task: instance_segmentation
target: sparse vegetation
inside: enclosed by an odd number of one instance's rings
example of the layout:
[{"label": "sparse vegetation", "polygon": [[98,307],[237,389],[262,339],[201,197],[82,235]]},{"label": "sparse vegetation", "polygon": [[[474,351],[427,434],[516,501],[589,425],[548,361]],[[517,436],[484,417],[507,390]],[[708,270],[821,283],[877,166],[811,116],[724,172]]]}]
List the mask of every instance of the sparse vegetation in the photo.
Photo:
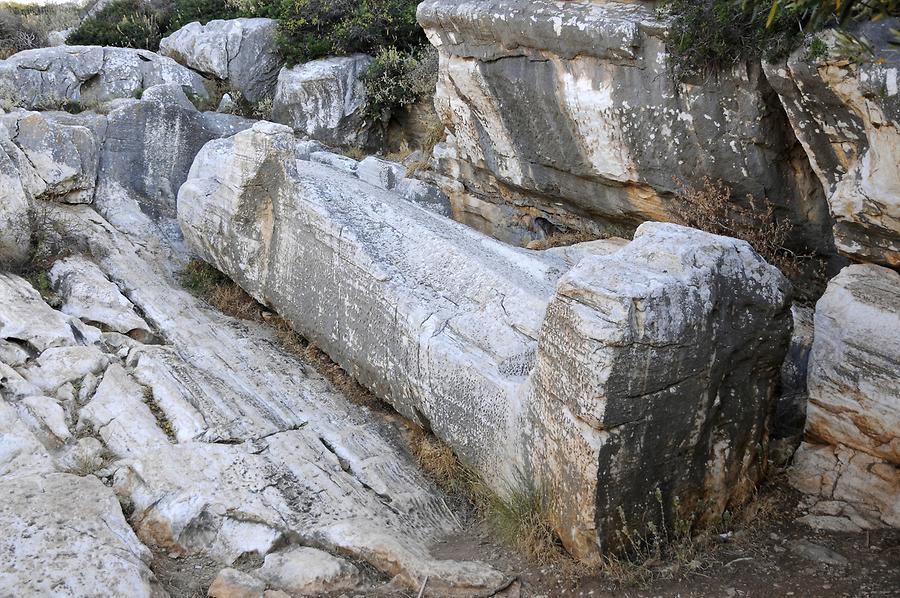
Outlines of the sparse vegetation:
[{"label": "sparse vegetation", "polygon": [[[744,0],[670,0],[666,6],[674,18],[667,46],[673,57],[673,70],[677,78],[706,77],[728,69],[741,62],[763,58],[773,59],[784,55],[800,45],[806,36],[830,27],[840,27],[855,22],[877,19],[887,15],[897,16],[900,12],[900,3],[895,0],[771,0],[764,2]],[[853,35],[845,34],[850,40]]]},{"label": "sparse vegetation", "polygon": [[55,262],[68,256],[76,249],[76,238],[66,224],[53,217],[51,206],[36,200],[28,211],[29,225],[31,233],[28,256],[24,263],[17,266],[13,271],[29,281],[50,304],[54,303],[53,295],[49,275],[49,271]]},{"label": "sparse vegetation", "polygon": [[433,95],[437,84],[438,62],[437,51],[429,45],[413,51],[401,51],[394,47],[382,48],[376,55],[373,63],[367,70],[363,77],[367,95],[366,115],[371,121],[387,126],[392,114],[416,102],[422,98]]},{"label": "sparse vegetation", "polygon": [[0,9],[0,59],[4,59],[17,52],[30,49],[45,47],[49,44],[48,36],[50,32],[63,30],[74,26],[79,22],[81,14],[80,10],[74,7],[28,7],[4,6]]},{"label": "sparse vegetation", "polygon": [[799,253],[786,247],[794,229],[793,224],[789,219],[776,216],[774,205],[767,200],[761,200],[748,195],[745,205],[733,200],[730,188],[723,183],[704,178],[701,187],[686,187],[677,197],[673,207],[676,218],[680,224],[713,233],[745,240],[767,261],[780,269],[793,283],[799,299],[807,301],[814,301],[821,293],[824,274],[823,267],[817,258],[812,253]]},{"label": "sparse vegetation", "polygon": [[169,15],[167,9],[139,0],[118,0],[101,9],[93,16],[84,20],[68,38],[68,43],[75,45],[88,45],[111,46],[146,49],[156,51],[169,21]]}]

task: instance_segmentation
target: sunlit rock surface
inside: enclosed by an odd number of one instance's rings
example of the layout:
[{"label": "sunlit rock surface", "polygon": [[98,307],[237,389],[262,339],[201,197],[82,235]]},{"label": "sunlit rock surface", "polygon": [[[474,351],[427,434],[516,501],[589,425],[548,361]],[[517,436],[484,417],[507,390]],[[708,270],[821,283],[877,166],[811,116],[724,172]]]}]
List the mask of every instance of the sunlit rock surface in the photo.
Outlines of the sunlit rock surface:
[{"label": "sunlit rock surface", "polygon": [[796,488],[826,500],[845,504],[841,513],[814,511],[810,522],[817,526],[834,527],[842,519],[848,519],[857,527],[900,526],[900,371],[900,273],[874,265],[856,265],[847,268],[830,283],[826,293],[816,306],[814,342],[810,358],[806,440],[797,453],[791,481]]},{"label": "sunlit rock surface", "polygon": [[611,519],[620,505],[630,519],[645,511],[658,484],[668,510],[677,494],[692,508],[704,501],[711,517],[744,498],[762,473],[758,455],[768,435],[771,402],[790,333],[788,282],[745,243],[672,225],[646,224],[626,248],[615,242],[588,243],[575,261],[561,251],[535,252],[508,246],[337,169],[303,159],[302,148],[286,127],[262,123],[233,137],[211,142],[200,152],[178,197],[179,217],[188,246],[279,313],[369,389],[439,436],[502,493],[521,471],[551,490],[559,517],[556,525],[568,547],[578,554],[591,554],[613,534]]},{"label": "sunlit rock surface", "polygon": [[263,18],[240,18],[231,20],[212,20],[205,24],[197,22],[189,23],[160,42],[160,54],[167,56],[190,68],[220,81],[232,92],[239,92],[244,99],[252,103],[272,97],[276,80],[283,62],[279,56],[277,44],[277,21]]},{"label": "sunlit rock surface", "polygon": [[[856,260],[872,262],[896,268],[900,266],[900,90],[900,56],[886,40],[891,38],[890,28],[900,26],[896,18],[885,23],[868,25],[865,33],[878,51],[878,56],[858,62],[826,55],[811,61],[808,47],[802,47],[780,63],[766,65],[767,76],[780,95],[791,124],[824,188],[834,221],[834,236],[838,250]],[[840,43],[833,34],[821,34],[830,53]]]},{"label": "sunlit rock surface", "polygon": [[831,222],[820,187],[792,133],[778,99],[757,64],[741,65],[711,81],[690,81],[676,85],[665,46],[668,25],[648,3],[529,0],[497,0],[479,1],[427,0],[420,5],[417,18],[440,53],[440,74],[435,105],[450,134],[434,154],[440,170],[452,182],[447,185],[458,219],[519,245],[560,228],[584,230],[631,228],[646,220],[672,220],[674,192],[707,176],[731,185],[739,202],[748,194],[771,201],[798,226],[794,242],[827,253],[831,251]]}]

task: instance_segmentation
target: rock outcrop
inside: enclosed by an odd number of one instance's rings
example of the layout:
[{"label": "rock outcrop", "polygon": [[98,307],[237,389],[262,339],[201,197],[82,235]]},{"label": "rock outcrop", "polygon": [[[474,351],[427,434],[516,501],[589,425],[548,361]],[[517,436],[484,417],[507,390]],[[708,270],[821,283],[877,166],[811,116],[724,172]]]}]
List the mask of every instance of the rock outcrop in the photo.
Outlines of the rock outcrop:
[{"label": "rock outcrop", "polygon": [[21,151],[12,141],[5,127],[0,126],[0,187],[3,191],[0,203],[0,267],[8,267],[15,266],[24,261],[28,255],[31,236],[31,218],[29,213],[30,195],[27,182],[23,180],[18,167]]},{"label": "rock outcrop", "polygon": [[711,517],[744,498],[760,474],[758,451],[768,434],[768,415],[790,331],[788,282],[745,243],[671,225],[645,224],[628,247],[602,241],[566,251],[534,252],[512,248],[345,173],[302,158],[303,147],[286,127],[262,123],[233,137],[210,142],[198,156],[178,199],[179,220],[191,248],[281,315],[369,389],[446,441],[502,494],[521,470],[551,493],[558,514],[557,529],[574,554],[589,555],[611,540],[618,506],[636,526],[659,485],[669,511],[677,494],[690,509],[704,502]]},{"label": "rock outcrop", "polygon": [[0,480],[0,526],[5,531],[0,538],[0,551],[4,555],[0,570],[0,588],[20,595],[49,596],[128,596],[138,598],[159,598],[164,596],[148,566],[151,556],[150,552],[138,539],[127,523],[113,491],[94,476],[82,477],[64,473],[47,473],[22,476],[4,475]]},{"label": "rock outcrop", "polygon": [[29,194],[32,199],[53,200],[65,203],[92,203],[99,161],[99,150],[97,141],[91,130],[83,126],[63,124],[51,121],[38,112],[13,112],[0,117],[0,127],[6,127],[12,141],[21,151],[17,152],[19,172],[31,177],[32,183],[29,187]]},{"label": "rock outcrop", "polygon": [[[459,528],[440,495],[370,413],[351,405],[308,365],[274,347],[270,333],[222,316],[177,286],[165,248],[149,245],[130,231],[119,232],[89,207],[50,203],[47,210],[56,224],[74,232],[77,247],[89,247],[92,258],[70,258],[56,264],[50,276],[69,315],[51,308],[24,279],[2,273],[0,283],[0,473],[24,476],[59,476],[58,489],[42,477],[33,483],[49,489],[39,500],[25,505],[31,482],[12,480],[3,485],[4,553],[15,557],[0,561],[0,580],[35,585],[64,576],[79,584],[74,595],[147,595],[154,582],[145,565],[148,549],[183,556],[200,555],[227,568],[243,557],[275,555],[255,574],[272,588],[289,586],[280,575],[297,566],[292,551],[307,545],[369,563],[402,587],[418,588],[427,576],[432,590],[443,595],[490,595],[510,582],[504,575],[480,563],[440,560],[432,557],[428,546]],[[350,568],[307,576],[310,587],[365,587],[375,581],[369,572],[354,577]],[[133,509],[128,529],[112,492]],[[119,553],[115,566],[98,567],[96,557]],[[96,522],[104,522],[118,539],[91,532]],[[73,555],[67,537],[84,533]],[[83,290],[97,287],[93,303]],[[135,332],[151,327],[151,339]],[[137,211],[136,204],[123,204],[120,209]],[[92,476],[98,476],[114,487],[110,490]],[[69,526],[68,513],[79,520]]]},{"label": "rock outcrop", "polygon": [[272,98],[276,81],[283,62],[279,55],[277,44],[277,21],[264,18],[241,18],[230,20],[214,20],[204,24],[192,22],[160,41],[160,54],[167,56],[192,69],[221,81],[232,91],[240,93],[248,102],[255,103],[267,98]]},{"label": "rock outcrop", "polygon": [[823,194],[790,130],[781,106],[758,64],[741,65],[709,82],[675,83],[665,47],[667,23],[648,3],[529,0],[450,1],[425,0],[418,8],[418,20],[441,55],[436,107],[450,134],[435,155],[440,170],[453,183],[446,186],[458,218],[493,235],[520,244],[558,229],[590,230],[632,228],[645,220],[673,220],[673,193],[707,176],[733,186],[735,198],[767,198],[796,223],[795,242],[824,253],[832,252],[831,223]]},{"label": "rock outcrop", "polygon": [[368,126],[363,118],[366,96],[361,77],[372,61],[369,56],[358,54],[346,57],[335,57],[311,61],[292,68],[283,68],[278,76],[273,108],[273,120],[291,127],[297,132],[331,145],[342,146],[353,146],[364,145],[368,138]]},{"label": "rock outcrop", "polygon": [[[876,263],[896,268],[900,266],[900,94],[899,89],[900,55],[891,49],[859,64],[847,59],[830,57],[829,53],[811,62],[808,47],[802,47],[780,63],[766,65],[766,74],[779,94],[797,137],[803,145],[813,169],[823,184],[834,221],[834,235],[837,249],[855,260]],[[830,33],[821,35],[831,52],[837,44],[836,35]],[[890,23],[868,27],[889,36]],[[874,47],[889,48],[886,42]]]},{"label": "rock outcrop", "polygon": [[829,285],[828,290],[816,306],[814,342],[810,358],[806,439],[796,455],[791,481],[798,489],[823,498],[806,520],[816,525],[841,529],[888,525],[900,528],[900,380],[897,375],[900,370],[900,273],[874,265],[855,265],[845,269]]},{"label": "rock outcrop", "polygon": [[0,62],[0,108],[20,107],[31,110],[51,110],[65,108],[72,110],[100,105],[113,100],[139,97],[144,90],[159,84],[175,84],[183,87],[199,99],[209,98],[206,82],[200,75],[180,65],[173,60],[148,51],[124,48],[80,46],[62,46],[22,51]]}]

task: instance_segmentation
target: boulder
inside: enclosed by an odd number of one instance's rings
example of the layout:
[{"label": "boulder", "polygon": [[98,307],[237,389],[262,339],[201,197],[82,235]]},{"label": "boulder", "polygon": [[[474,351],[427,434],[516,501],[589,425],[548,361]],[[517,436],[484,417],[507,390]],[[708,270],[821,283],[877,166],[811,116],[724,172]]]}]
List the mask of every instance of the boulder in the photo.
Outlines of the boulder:
[{"label": "boulder", "polygon": [[12,268],[28,260],[31,242],[32,220],[30,213],[30,199],[31,195],[26,182],[22,180],[22,175],[18,167],[21,151],[12,142],[6,128],[0,125],[0,187],[3,191],[0,200],[0,268]]},{"label": "boulder", "polygon": [[19,148],[19,172],[28,174],[32,182],[28,189],[33,200],[51,200],[72,204],[92,202],[97,175],[99,156],[98,142],[91,130],[85,127],[54,122],[38,112],[12,112],[0,117],[0,126],[4,126],[9,133],[11,142]]},{"label": "boulder", "polygon": [[209,97],[204,78],[170,59],[148,51],[125,48],[82,46],[60,46],[22,51],[0,62],[0,107],[7,108],[15,106],[36,110],[48,110],[64,108],[75,110],[93,107],[113,100],[138,97],[144,90],[155,85],[173,83],[184,87],[194,96],[205,99]]},{"label": "boulder", "polygon": [[833,254],[830,216],[820,187],[791,131],[777,97],[768,84],[758,64],[742,63],[710,80],[675,81],[666,47],[669,19],[648,2],[609,2],[533,0],[489,0],[481,2],[424,1],[418,7],[418,19],[441,56],[435,102],[440,118],[451,132],[437,162],[440,172],[464,188],[445,187],[454,203],[454,211],[474,227],[513,243],[522,243],[522,228],[534,239],[542,238],[548,224],[561,229],[600,232],[609,224],[630,229],[647,220],[671,220],[676,217],[674,193],[707,177],[727,183],[738,201],[750,194],[776,204],[779,216],[791,218],[796,226],[791,243]]},{"label": "boulder", "polygon": [[776,269],[766,264],[746,243],[672,225],[645,224],[630,246],[588,244],[574,270],[563,252],[536,252],[510,247],[346,173],[297,159],[296,141],[286,128],[262,124],[234,136],[208,144],[200,153],[178,198],[179,221],[191,250],[234,279],[257,300],[276,309],[297,330],[378,396],[443,439],[502,495],[522,472],[551,493],[558,514],[557,529],[574,554],[591,555],[612,539],[619,506],[634,526],[655,503],[654,489],[661,487],[668,522],[678,495],[686,509],[709,503],[709,518],[747,497],[763,470],[759,455],[767,439],[779,369],[790,337],[789,284]]},{"label": "boulder", "polygon": [[50,282],[63,301],[61,311],[66,314],[77,317],[83,321],[101,325],[105,329],[146,338],[151,334],[150,326],[135,312],[133,304],[123,296],[117,286],[108,280],[96,265],[82,257],[70,257],[55,263],[49,273]]},{"label": "boulder", "polygon": [[0,564],[0,587],[14,590],[19,595],[52,596],[126,596],[141,598],[164,596],[148,566],[151,554],[138,540],[124,518],[118,501],[110,488],[93,476],[83,477],[59,473],[50,473],[0,479],[0,527],[5,531],[0,538],[0,551],[4,556]]},{"label": "boulder", "polygon": [[899,56],[884,38],[891,39],[890,29],[900,26],[895,18],[869,25],[864,33],[876,49],[878,56],[859,62],[834,57],[831,51],[841,43],[833,32],[821,34],[816,41],[825,43],[829,50],[822,57],[810,61],[808,43],[780,62],[765,65],[767,76],[778,93],[794,131],[824,189],[834,221],[834,236],[837,249],[854,260],[872,262],[896,268],[900,266],[900,115],[900,95],[898,91]]},{"label": "boulder", "polygon": [[368,138],[368,126],[362,117],[366,101],[365,91],[361,77],[373,60],[369,56],[357,54],[349,57],[335,57],[311,61],[292,68],[284,68],[279,72],[274,101],[272,118],[277,122],[291,126],[295,131],[331,145],[342,146],[364,145]]},{"label": "boulder", "polygon": [[240,18],[231,20],[214,20],[204,24],[197,22],[189,23],[160,42],[160,54],[167,56],[194,70],[224,82],[229,89],[241,93],[246,100],[253,103],[272,97],[276,81],[283,62],[279,55],[277,40],[278,22],[272,19],[260,18]]},{"label": "boulder", "polygon": [[360,575],[358,569],[347,561],[317,549],[304,547],[299,547],[267,555],[263,565],[253,573],[265,582],[269,588],[285,591],[288,595],[314,596],[341,590],[352,590],[360,583]]},{"label": "boulder", "polygon": [[900,370],[900,273],[874,265],[855,265],[844,269],[829,285],[825,294],[815,308],[815,337],[810,358],[808,385],[809,397],[804,444],[799,449],[791,478],[792,484],[800,490],[831,500],[847,502],[858,511],[868,513],[870,522],[900,527],[900,413],[900,382],[896,373]]},{"label": "boulder", "polygon": [[[210,140],[233,134],[249,126],[251,121],[234,116],[196,110],[179,87],[150,87],[146,98],[131,101],[113,110],[99,122],[88,116],[75,117],[81,122],[90,122],[102,141],[95,202],[97,210],[113,224],[125,230],[149,230],[145,235],[153,243],[159,227],[170,240],[180,237],[175,219],[177,191],[186,178],[192,162],[200,148]],[[135,203],[140,207],[140,211],[123,208]]]}]

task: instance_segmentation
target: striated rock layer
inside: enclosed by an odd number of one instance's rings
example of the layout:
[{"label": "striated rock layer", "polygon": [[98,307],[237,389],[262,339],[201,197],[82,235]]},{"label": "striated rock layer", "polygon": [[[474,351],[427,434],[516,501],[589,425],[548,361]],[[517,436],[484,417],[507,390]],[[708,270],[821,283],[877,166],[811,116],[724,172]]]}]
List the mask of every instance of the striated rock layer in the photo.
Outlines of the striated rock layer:
[{"label": "striated rock layer", "polygon": [[[834,221],[834,236],[838,250],[856,260],[876,263],[896,268],[900,267],[900,89],[900,55],[891,48],[876,59],[864,61],[860,64],[826,55],[810,63],[808,47],[802,47],[780,63],[766,65],[766,74],[778,92],[793,128],[825,190]],[[866,33],[870,39],[891,35],[890,28],[899,26],[896,19],[883,24],[870,25]],[[839,44],[833,33],[821,35],[829,49]],[[874,46],[890,48],[884,40]]]},{"label": "striated rock layer", "polygon": [[900,273],[874,265],[855,265],[845,269],[829,285],[825,294],[816,306],[815,337],[810,358],[808,386],[809,394],[805,439],[796,456],[791,481],[798,489],[823,498],[806,520],[814,525],[839,529],[867,528],[886,525],[900,527],[900,351]]},{"label": "striated rock layer", "polygon": [[833,252],[828,209],[817,181],[792,133],[779,101],[758,65],[740,65],[711,82],[675,83],[665,46],[667,24],[648,3],[529,0],[425,0],[418,8],[418,20],[441,55],[436,107],[449,132],[448,142],[434,153],[459,219],[511,242],[520,243],[560,228],[597,229],[608,223],[629,229],[646,220],[672,220],[672,193],[707,176],[733,186],[737,201],[749,194],[770,200],[798,226],[794,241],[825,253]]},{"label": "striated rock layer", "polygon": [[619,506],[632,526],[644,523],[658,486],[669,522],[677,495],[686,510],[703,504],[710,518],[746,496],[763,468],[758,458],[768,435],[770,404],[790,333],[788,282],[745,243],[672,225],[644,224],[630,245],[599,241],[563,250],[535,252],[510,247],[337,169],[309,160],[288,128],[263,122],[230,138],[209,142],[199,154],[178,197],[179,218],[188,246],[280,314],[369,389],[446,441],[501,494],[524,476],[550,493],[558,518],[555,523],[569,550],[586,556],[610,542]]}]

